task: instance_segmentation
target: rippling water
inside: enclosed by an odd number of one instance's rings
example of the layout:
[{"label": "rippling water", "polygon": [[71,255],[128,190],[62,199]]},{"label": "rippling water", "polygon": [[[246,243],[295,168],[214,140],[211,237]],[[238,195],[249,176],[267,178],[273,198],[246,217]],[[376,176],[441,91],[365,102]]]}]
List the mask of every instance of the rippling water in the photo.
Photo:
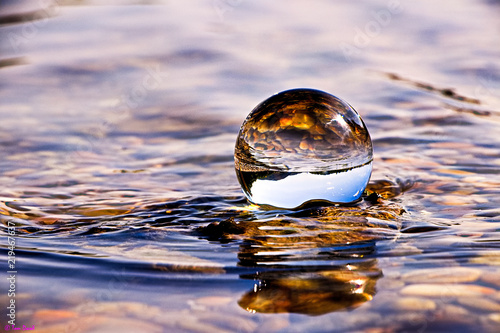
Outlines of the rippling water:
[{"label": "rippling water", "polygon": [[[0,206],[2,261],[7,276],[15,269],[15,296],[9,296],[10,280],[1,279],[3,309],[15,299],[15,325],[35,326],[37,332],[368,332],[497,332],[500,328],[500,106],[499,27],[500,5],[498,1],[339,1],[193,1],[188,4],[177,1],[73,1],[38,2],[9,0],[0,5]],[[362,201],[353,206],[305,207],[299,210],[268,210],[246,203],[234,173],[233,148],[240,125],[252,108],[275,92],[297,87],[318,88],[343,98],[357,109],[370,131],[374,147],[373,175]],[[14,242],[15,265],[9,269],[9,233]],[[4,309],[2,326],[11,320]]]}]

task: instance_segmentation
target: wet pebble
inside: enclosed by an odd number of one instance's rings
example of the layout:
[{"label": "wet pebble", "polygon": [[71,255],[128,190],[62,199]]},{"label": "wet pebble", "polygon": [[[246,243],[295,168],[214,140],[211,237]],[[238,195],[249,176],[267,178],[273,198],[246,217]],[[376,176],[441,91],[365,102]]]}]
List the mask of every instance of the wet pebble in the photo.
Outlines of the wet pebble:
[{"label": "wet pebble", "polygon": [[107,314],[113,316],[122,315],[135,317],[139,318],[150,319],[161,316],[163,312],[160,308],[142,303],[138,302],[88,302],[74,308],[74,310],[80,314]]},{"label": "wet pebble", "polygon": [[[161,316],[154,318],[156,323],[163,324],[165,329],[164,332],[178,332],[176,331],[199,333],[205,332],[210,333],[224,333],[231,332],[231,330],[216,326],[205,320],[209,318],[210,312],[187,310],[182,310],[178,311],[163,312]],[[230,316],[226,316],[225,319],[231,318]]]},{"label": "wet pebble", "polygon": [[183,310],[181,311],[171,311],[165,312],[160,316],[156,318],[155,317],[155,322],[164,326],[172,328],[177,326],[180,321],[195,321],[197,320],[195,315],[194,315],[192,311]]},{"label": "wet pebble", "polygon": [[382,278],[384,279],[380,279],[377,283],[377,288],[379,288],[382,290],[397,290],[401,289],[405,285],[403,281],[389,278]]},{"label": "wet pebble", "polygon": [[74,318],[78,317],[78,315],[75,311],[55,309],[42,309],[36,311],[33,316],[33,319],[38,322],[38,321],[43,322],[52,322],[59,321],[67,319]]},{"label": "wet pebble", "polygon": [[230,331],[235,332],[247,333],[256,331],[258,324],[250,318],[238,315],[233,313],[231,315],[224,311],[216,310],[218,311],[213,311],[197,312],[193,313],[195,316],[197,321],[210,324],[216,327],[220,327],[226,329]]},{"label": "wet pebble", "polygon": [[493,312],[500,312],[500,304],[492,300],[486,299],[487,298],[473,297],[462,297],[464,298],[460,298],[456,301],[461,304],[470,308],[471,308]]},{"label": "wet pebble", "polygon": [[4,172],[3,175],[9,177],[15,177],[22,176],[28,174],[33,173],[37,171],[36,169],[26,168],[20,168],[16,169]]},{"label": "wet pebble", "polygon": [[420,298],[410,297],[404,297],[396,300],[394,307],[401,310],[420,311],[436,310],[436,304],[433,300]]},{"label": "wet pebble", "polygon": [[500,287],[500,271],[496,271],[494,272],[488,272],[484,273],[481,277],[481,280],[489,284],[491,284]]},{"label": "wet pebble", "polygon": [[449,304],[445,304],[441,306],[440,307],[440,312],[443,317],[459,318],[470,315],[469,314],[469,313],[465,308],[455,305]]},{"label": "wet pebble", "polygon": [[444,195],[446,196],[441,196],[437,197],[434,199],[432,199],[432,201],[442,205],[451,206],[461,206],[466,205],[473,204],[473,202],[470,196],[454,195]]},{"label": "wet pebble", "polygon": [[393,248],[391,250],[391,254],[399,256],[409,256],[413,255],[420,254],[424,251],[423,250],[418,248],[418,247],[405,243],[400,243],[402,244],[398,244]]},{"label": "wet pebble", "polygon": [[486,317],[493,322],[500,324],[500,313],[492,313],[494,314],[490,314]]},{"label": "wet pebble", "polygon": [[489,315],[481,316],[480,318],[481,328],[480,326],[481,332],[489,333],[489,332],[493,333],[497,333],[499,332],[500,322],[500,313],[494,313]]},{"label": "wet pebble", "polygon": [[429,147],[434,148],[438,148],[451,149],[453,150],[450,152],[454,152],[456,151],[452,149],[468,149],[476,147],[475,146],[471,144],[467,143],[455,142],[435,142],[429,144]]},{"label": "wet pebble", "polygon": [[495,300],[500,301],[500,291],[497,291],[497,292],[491,295],[490,297]]},{"label": "wet pebble", "polygon": [[429,320],[427,314],[423,312],[415,312],[407,311],[405,312],[400,312],[396,314],[386,314],[383,321],[385,324],[384,326],[392,328],[394,332],[420,332],[424,330]]},{"label": "wet pebble", "polygon": [[491,266],[500,266],[500,251],[491,251],[489,252],[484,254],[478,257],[470,259],[469,263],[476,264],[481,264]]},{"label": "wet pebble", "polygon": [[197,333],[230,333],[234,331],[223,329],[221,328],[205,322],[199,322],[199,321],[195,319],[196,320],[181,320],[177,323],[177,327],[183,330],[187,330],[188,332]]},{"label": "wet pebble", "polygon": [[137,332],[162,333],[163,331],[162,327],[148,322],[126,318],[115,318],[107,316],[101,316],[92,315],[69,320],[71,321],[48,325],[36,325],[36,333],[55,333],[78,332],[84,332],[101,333],[110,332],[133,333]]},{"label": "wet pebble", "polygon": [[365,311],[354,315],[348,316],[332,315],[330,318],[322,320],[317,320],[318,317],[311,317],[311,319],[307,321],[292,323],[289,330],[285,332],[295,332],[299,333],[306,332],[360,332],[366,327],[373,327],[375,323],[382,323],[387,317],[375,312]]},{"label": "wet pebble", "polygon": [[138,332],[159,333],[163,332],[163,328],[161,326],[145,321],[127,318],[113,318],[105,317],[97,321],[100,323],[97,325],[92,325],[92,329],[88,331],[95,333],[118,332],[124,333],[127,332],[133,333]]},{"label": "wet pebble", "polygon": [[401,294],[406,295],[416,296],[437,297],[465,297],[474,296],[489,295],[495,293],[495,289],[480,286],[476,285],[462,284],[413,284],[405,287],[401,290]]},{"label": "wet pebble", "polygon": [[203,297],[196,299],[196,303],[201,305],[210,306],[220,306],[225,305],[231,302],[233,298],[228,297],[214,296],[206,296],[208,297]]},{"label": "wet pebble", "polygon": [[481,270],[472,268],[462,267],[447,267],[443,268],[439,268],[421,269],[410,272],[403,275],[402,278],[405,282],[416,283],[423,281],[425,281],[428,283],[456,283],[473,282],[477,280],[481,275]]},{"label": "wet pebble", "polygon": [[290,324],[289,320],[287,319],[288,315],[281,315],[283,316],[275,317],[277,316],[269,317],[264,317],[262,324],[259,326],[258,331],[261,332],[275,332],[282,331],[288,328]]}]

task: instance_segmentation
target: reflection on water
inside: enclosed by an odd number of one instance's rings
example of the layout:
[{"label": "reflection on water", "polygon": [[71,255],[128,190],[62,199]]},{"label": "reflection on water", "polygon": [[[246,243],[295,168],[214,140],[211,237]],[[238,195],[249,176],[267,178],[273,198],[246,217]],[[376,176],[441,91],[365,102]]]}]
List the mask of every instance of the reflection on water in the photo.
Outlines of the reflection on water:
[{"label": "reflection on water", "polygon": [[241,277],[256,281],[254,289],[244,294],[238,303],[243,308],[250,312],[275,313],[285,312],[312,315],[320,315],[335,311],[353,309],[372,299],[375,293],[375,284],[381,273],[377,270],[374,261],[366,262],[333,268],[332,267],[324,268],[304,269],[298,268],[294,271],[277,271],[260,273]]},{"label": "reflection on water", "polygon": [[[3,241],[14,224],[16,243],[16,326],[35,326],[37,332],[374,332],[497,332],[500,325],[500,253],[498,224],[500,220],[499,90],[498,1],[439,1],[402,2],[398,8],[384,1],[292,3],[284,7],[280,2],[252,1],[176,2],[132,0],[133,6],[97,1],[3,1],[0,5],[0,228]],[[273,93],[296,87],[310,87],[338,94],[356,106],[370,130],[374,150],[372,179],[359,201],[348,206],[311,203],[294,210],[248,205],[234,175],[233,149],[238,130],[249,109]],[[0,294],[0,304],[10,304],[7,292]],[[8,263],[8,251],[1,251],[1,262]],[[8,291],[7,279],[0,279],[1,290]]]},{"label": "reflection on water", "polygon": [[376,195],[372,195],[356,205],[350,207],[334,206],[330,207],[312,206],[298,211],[286,213],[280,217],[271,217],[236,222],[236,216],[222,222],[214,222],[205,227],[199,227],[198,232],[212,240],[228,241],[232,239],[239,239],[243,242],[238,251],[239,266],[254,268],[252,274],[243,274],[240,278],[254,280],[253,289],[242,296],[238,302],[240,306],[250,312],[275,313],[296,313],[312,315],[319,315],[335,311],[354,308],[372,299],[376,291],[375,286],[377,280],[382,274],[374,258],[376,240],[394,237],[399,227],[398,218],[403,212],[402,208],[396,205],[384,205]]}]

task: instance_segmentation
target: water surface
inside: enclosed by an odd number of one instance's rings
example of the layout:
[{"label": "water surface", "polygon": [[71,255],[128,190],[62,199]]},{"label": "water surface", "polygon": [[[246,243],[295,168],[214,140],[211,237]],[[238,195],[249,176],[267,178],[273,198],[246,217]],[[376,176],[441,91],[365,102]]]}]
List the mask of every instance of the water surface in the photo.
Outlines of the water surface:
[{"label": "water surface", "polygon": [[[16,325],[35,326],[37,332],[443,332],[498,332],[500,325],[500,133],[499,1],[421,1],[417,3],[382,1],[318,1],[313,4],[302,1],[215,1],[210,2],[130,1],[125,5],[107,1],[4,2],[0,10],[0,154],[0,211],[3,267],[7,267],[9,225],[15,225]],[[373,176],[361,201],[351,206],[310,206],[295,210],[272,210],[247,204],[234,173],[233,148],[240,125],[252,108],[275,92],[300,87],[320,89],[345,99],[362,115],[374,143]],[[2,304],[9,305],[8,283],[2,278]]]}]

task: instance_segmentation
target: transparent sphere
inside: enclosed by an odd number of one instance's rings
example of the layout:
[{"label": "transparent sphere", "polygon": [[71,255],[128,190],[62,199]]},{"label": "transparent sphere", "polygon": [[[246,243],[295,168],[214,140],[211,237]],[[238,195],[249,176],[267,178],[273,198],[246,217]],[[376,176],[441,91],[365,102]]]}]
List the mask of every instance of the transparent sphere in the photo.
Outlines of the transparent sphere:
[{"label": "transparent sphere", "polygon": [[252,203],[283,208],[295,208],[309,201],[326,201],[334,203],[347,203],[359,200],[371,176],[373,151],[370,136],[360,116],[348,103],[332,95],[318,90],[308,89],[294,89],[282,92],[272,96],[257,106],[248,116],[242,125],[236,141],[235,154],[235,166],[238,179],[246,196]]}]

